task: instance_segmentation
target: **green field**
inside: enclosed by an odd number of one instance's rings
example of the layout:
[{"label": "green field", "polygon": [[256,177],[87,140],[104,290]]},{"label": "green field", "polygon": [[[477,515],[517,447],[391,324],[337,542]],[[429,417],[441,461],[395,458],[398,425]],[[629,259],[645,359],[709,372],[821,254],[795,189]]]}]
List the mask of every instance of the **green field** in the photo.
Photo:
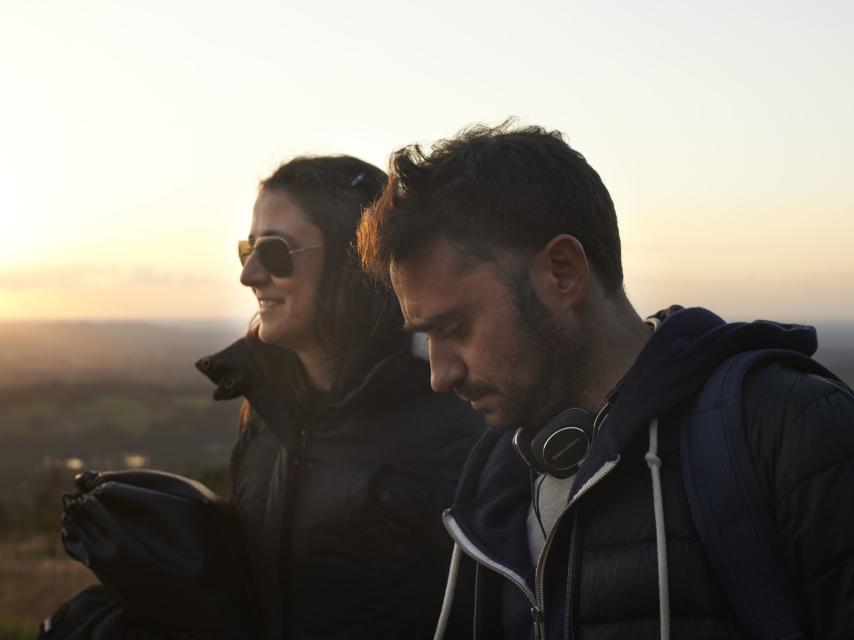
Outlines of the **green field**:
[{"label": "green field", "polygon": [[0,640],[35,639],[38,624],[61,604],[87,586],[97,581],[86,568],[66,557],[57,536],[41,535],[0,541]]}]

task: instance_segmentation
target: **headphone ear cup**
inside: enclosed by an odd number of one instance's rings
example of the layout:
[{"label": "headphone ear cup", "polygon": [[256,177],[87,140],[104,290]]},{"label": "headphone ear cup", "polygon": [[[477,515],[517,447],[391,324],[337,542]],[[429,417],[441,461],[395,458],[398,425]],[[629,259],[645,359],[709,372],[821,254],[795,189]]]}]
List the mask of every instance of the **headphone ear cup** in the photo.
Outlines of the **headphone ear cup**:
[{"label": "headphone ear cup", "polygon": [[519,456],[528,466],[533,468],[540,473],[544,473],[546,471],[540,467],[532,455],[531,442],[531,435],[522,428],[518,428],[514,434],[512,442],[514,449]]},{"label": "headphone ear cup", "polygon": [[592,443],[593,427],[593,418],[585,409],[573,408],[561,413],[536,433],[530,444],[530,455],[533,460],[533,466],[557,478],[565,478],[574,474],[587,454]]}]

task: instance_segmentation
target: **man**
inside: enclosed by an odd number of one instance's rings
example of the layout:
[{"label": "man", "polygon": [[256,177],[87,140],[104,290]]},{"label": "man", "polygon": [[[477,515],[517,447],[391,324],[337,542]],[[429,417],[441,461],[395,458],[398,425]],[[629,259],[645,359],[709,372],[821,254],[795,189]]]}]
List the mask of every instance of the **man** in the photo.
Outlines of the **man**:
[{"label": "man", "polygon": [[[497,128],[474,127],[425,151],[414,145],[393,154],[388,189],[363,219],[358,245],[364,265],[391,282],[400,300],[407,328],[428,335],[433,389],[454,391],[483,413],[491,429],[473,450],[444,523],[461,550],[477,564],[475,638],[751,638],[714,570],[694,524],[683,484],[680,436],[694,399],[721,364],[742,352],[773,347],[811,355],[817,346],[812,328],[764,322],[728,325],[708,310],[672,307],[645,321],[633,309],[624,292],[617,221],[612,200],[596,171],[555,132],[503,125]],[[744,433],[763,503],[773,518],[782,564],[793,591],[797,625],[807,638],[843,638],[854,632],[854,396],[841,382],[772,360],[750,372],[743,383]],[[572,416],[572,428],[554,430],[555,416]],[[572,432],[579,435],[552,447],[552,435]]]}]

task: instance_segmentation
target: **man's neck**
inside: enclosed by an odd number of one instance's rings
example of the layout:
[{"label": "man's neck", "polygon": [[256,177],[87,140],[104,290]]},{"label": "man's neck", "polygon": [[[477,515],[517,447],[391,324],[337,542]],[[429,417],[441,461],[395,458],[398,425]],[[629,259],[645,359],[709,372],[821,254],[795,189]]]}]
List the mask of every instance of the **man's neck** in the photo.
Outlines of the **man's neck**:
[{"label": "man's neck", "polygon": [[597,330],[590,333],[594,337],[591,379],[592,384],[587,388],[583,404],[589,411],[596,413],[603,407],[608,396],[623,378],[635,362],[652,334],[652,329],[635,311],[626,299],[615,302],[612,309],[610,304],[596,321]]}]

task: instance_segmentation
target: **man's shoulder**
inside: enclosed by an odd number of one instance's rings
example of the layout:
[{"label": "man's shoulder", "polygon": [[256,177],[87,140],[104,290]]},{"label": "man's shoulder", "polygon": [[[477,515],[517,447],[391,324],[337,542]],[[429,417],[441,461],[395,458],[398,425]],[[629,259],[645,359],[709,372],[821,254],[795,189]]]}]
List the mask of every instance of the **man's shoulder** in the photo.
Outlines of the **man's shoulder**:
[{"label": "man's shoulder", "polygon": [[834,379],[785,363],[771,360],[756,367],[745,377],[743,388],[743,404],[745,416],[748,420],[760,418],[767,412],[776,413],[782,412],[781,418],[791,421],[797,420],[805,411],[823,401],[849,403],[854,401],[854,396],[850,387]]},{"label": "man's shoulder", "polygon": [[788,365],[771,361],[758,367],[747,376],[744,382],[742,407],[744,419],[744,430],[760,483],[778,500],[785,500],[788,493],[831,468],[854,459],[854,392],[842,382]]}]

